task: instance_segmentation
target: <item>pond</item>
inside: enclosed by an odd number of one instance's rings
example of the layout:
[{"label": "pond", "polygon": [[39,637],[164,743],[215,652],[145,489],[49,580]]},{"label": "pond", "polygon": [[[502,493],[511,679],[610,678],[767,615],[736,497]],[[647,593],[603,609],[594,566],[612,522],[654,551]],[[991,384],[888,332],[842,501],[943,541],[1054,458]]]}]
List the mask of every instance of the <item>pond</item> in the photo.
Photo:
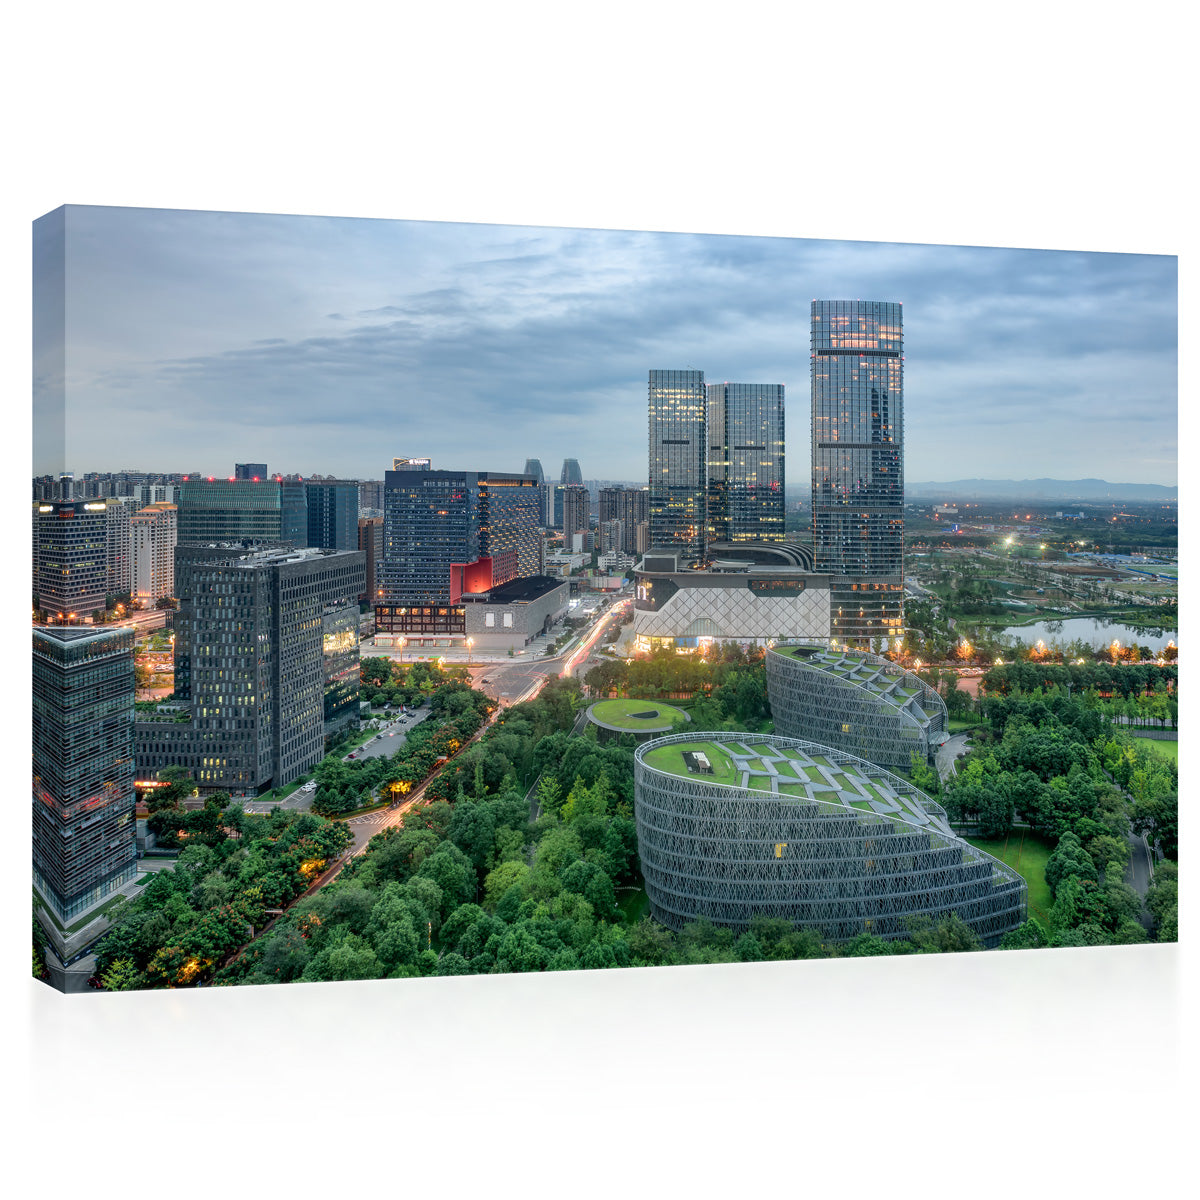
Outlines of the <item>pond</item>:
[{"label": "pond", "polygon": [[1043,621],[1027,625],[1010,627],[1001,631],[1004,635],[1017,638],[1029,645],[1033,645],[1040,639],[1048,644],[1055,640],[1063,645],[1081,639],[1096,648],[1108,645],[1115,639],[1125,646],[1135,643],[1139,646],[1146,646],[1155,651],[1163,649],[1170,640],[1178,643],[1177,631],[1173,629],[1139,631],[1133,627],[1103,618],[1068,618],[1060,621]]}]

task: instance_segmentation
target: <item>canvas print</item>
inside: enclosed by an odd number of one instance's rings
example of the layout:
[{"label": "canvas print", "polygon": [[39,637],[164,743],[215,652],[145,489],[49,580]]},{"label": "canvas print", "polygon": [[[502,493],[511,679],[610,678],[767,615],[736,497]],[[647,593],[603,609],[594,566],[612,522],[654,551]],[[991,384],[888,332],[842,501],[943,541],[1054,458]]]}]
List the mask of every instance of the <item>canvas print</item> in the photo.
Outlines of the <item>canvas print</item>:
[{"label": "canvas print", "polygon": [[34,223],[32,973],[70,993],[1119,945],[1177,939],[1177,259],[1167,256],[69,206]]}]

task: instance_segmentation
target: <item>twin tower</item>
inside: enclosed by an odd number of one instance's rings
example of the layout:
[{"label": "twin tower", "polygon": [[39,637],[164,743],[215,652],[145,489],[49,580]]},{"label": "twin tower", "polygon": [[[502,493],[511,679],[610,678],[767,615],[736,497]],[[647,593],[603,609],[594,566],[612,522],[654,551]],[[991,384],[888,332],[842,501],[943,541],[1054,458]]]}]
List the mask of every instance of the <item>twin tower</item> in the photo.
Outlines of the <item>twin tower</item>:
[{"label": "twin tower", "polygon": [[[836,576],[903,578],[903,368],[902,305],[890,302],[813,300],[811,309],[812,531],[815,571]],[[717,542],[784,541],[784,386],[777,384],[705,383],[703,370],[652,370],[649,374],[649,517],[651,546],[676,551],[682,560],[698,567],[708,561],[707,547]]]}]

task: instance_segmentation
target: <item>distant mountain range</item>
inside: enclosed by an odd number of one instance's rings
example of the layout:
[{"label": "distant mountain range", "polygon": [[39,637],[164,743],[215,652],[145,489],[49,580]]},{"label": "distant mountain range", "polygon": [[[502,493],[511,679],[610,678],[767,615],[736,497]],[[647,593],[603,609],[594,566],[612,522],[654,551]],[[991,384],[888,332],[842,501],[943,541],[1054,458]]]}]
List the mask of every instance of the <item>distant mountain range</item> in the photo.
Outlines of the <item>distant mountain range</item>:
[{"label": "distant mountain range", "polygon": [[1178,494],[1177,486],[1130,483],[1112,483],[1099,479],[1064,480],[1042,478],[1029,480],[966,479],[946,482],[906,482],[905,498],[926,497],[933,499],[1000,499],[1104,501],[1112,502],[1174,500]]}]

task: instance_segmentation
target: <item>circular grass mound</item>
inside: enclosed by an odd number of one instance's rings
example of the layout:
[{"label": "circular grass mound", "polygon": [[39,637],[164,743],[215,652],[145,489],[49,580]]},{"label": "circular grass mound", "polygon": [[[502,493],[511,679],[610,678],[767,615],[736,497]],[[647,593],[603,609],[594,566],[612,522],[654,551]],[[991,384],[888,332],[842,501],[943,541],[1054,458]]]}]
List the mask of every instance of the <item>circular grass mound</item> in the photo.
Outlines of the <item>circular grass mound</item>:
[{"label": "circular grass mound", "polygon": [[673,705],[656,700],[612,699],[597,701],[588,708],[589,719],[599,727],[620,732],[629,732],[644,734],[669,732],[691,719],[685,711]]}]

